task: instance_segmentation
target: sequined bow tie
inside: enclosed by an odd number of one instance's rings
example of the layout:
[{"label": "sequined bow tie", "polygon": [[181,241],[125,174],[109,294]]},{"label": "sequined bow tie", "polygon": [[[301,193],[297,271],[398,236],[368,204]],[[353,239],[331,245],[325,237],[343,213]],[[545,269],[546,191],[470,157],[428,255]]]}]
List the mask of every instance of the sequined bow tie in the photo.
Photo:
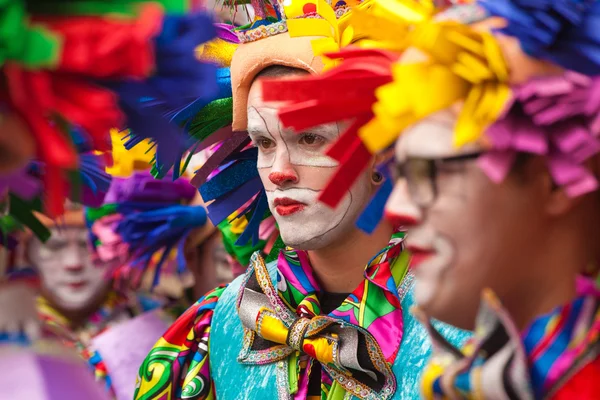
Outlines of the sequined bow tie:
[{"label": "sequined bow tie", "polygon": [[[396,385],[395,378],[375,338],[363,328],[329,316],[320,316],[312,314],[309,307],[298,306],[296,313],[289,309],[278,295],[262,258],[256,254],[251,259],[252,268],[247,274],[247,283],[242,287],[238,303],[238,313],[245,329],[245,338],[243,347],[238,359],[242,364],[265,364],[283,360],[294,354],[305,354],[320,362],[329,375],[348,392],[361,399],[389,399],[395,391]],[[306,302],[315,301],[307,297]]]}]

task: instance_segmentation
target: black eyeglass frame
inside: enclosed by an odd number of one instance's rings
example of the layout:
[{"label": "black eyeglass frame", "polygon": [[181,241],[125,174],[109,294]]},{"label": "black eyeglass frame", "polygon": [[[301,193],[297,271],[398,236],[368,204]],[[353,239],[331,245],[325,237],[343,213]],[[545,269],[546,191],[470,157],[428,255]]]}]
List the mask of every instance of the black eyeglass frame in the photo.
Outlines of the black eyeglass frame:
[{"label": "black eyeglass frame", "polygon": [[[407,181],[409,193],[413,201],[420,207],[428,207],[432,205],[437,198],[438,194],[438,186],[437,182],[438,170],[441,165],[458,162],[464,162],[474,160],[480,157],[484,152],[476,152],[447,157],[431,159],[416,157],[409,157],[404,162],[396,164],[396,179],[405,178]],[[420,199],[416,192],[414,179],[411,180],[411,170],[410,166],[416,163],[425,163],[431,192],[430,198],[424,200]]]}]

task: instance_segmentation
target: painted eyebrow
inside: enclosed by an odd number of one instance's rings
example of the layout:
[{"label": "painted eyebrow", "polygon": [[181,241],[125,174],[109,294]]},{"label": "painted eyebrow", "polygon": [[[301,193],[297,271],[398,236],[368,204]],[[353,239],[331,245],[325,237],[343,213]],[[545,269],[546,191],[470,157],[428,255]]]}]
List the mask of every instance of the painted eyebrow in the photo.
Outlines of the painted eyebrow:
[{"label": "painted eyebrow", "polygon": [[304,130],[300,132],[294,132],[289,129],[282,129],[287,135],[292,133],[295,135],[310,134],[308,133],[316,134],[324,136],[332,136],[338,137],[340,133],[339,127],[336,126],[335,132],[328,127],[321,125]]},{"label": "painted eyebrow", "polygon": [[68,240],[65,238],[51,238],[46,241],[47,242],[42,243],[42,246],[56,245],[68,243]]},{"label": "painted eyebrow", "polygon": [[266,122],[264,118],[260,113],[255,107],[249,107],[247,111],[253,110],[260,118],[262,120],[262,124],[254,124],[248,119],[247,127],[247,131],[250,136],[265,135],[274,140],[274,139],[269,130]]}]

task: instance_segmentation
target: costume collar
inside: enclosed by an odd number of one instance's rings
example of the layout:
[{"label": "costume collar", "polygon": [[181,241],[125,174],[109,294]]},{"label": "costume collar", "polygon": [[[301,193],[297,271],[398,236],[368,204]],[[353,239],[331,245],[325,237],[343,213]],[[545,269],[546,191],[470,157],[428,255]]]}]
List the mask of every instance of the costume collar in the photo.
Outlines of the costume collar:
[{"label": "costume collar", "polygon": [[493,292],[485,290],[476,323],[475,335],[462,350],[458,350],[443,339],[429,321],[425,321],[431,335],[435,353],[423,375],[422,389],[424,398],[431,399],[444,396],[455,398],[469,398],[474,395],[480,398],[514,398],[525,399],[544,398],[556,390],[581,367],[580,362],[600,341],[600,292],[593,282],[580,277],[577,281],[577,298],[570,303],[556,308],[551,312],[538,318],[524,331],[520,332],[516,325]]},{"label": "costume collar", "polygon": [[[364,274],[365,279],[344,301],[340,306],[329,314],[330,316],[364,328],[376,338],[388,362],[392,362],[395,358],[402,338],[402,313],[398,289],[408,270],[407,256],[400,258],[404,233],[399,232],[394,234],[386,247],[379,252],[366,266]],[[287,248],[281,252],[277,262],[278,282],[277,288],[279,296],[289,309],[299,316],[308,314],[321,315],[318,297],[322,291],[312,269],[307,252]]]},{"label": "costume collar", "polygon": [[82,327],[73,330],[73,328],[70,320],[56,309],[44,297],[39,296],[37,300],[38,314],[44,325],[50,332],[64,340],[75,342],[79,342],[83,339],[90,339],[100,333],[116,320],[120,320],[124,315],[131,316],[140,313],[141,308],[136,299],[136,296],[116,291],[112,291],[107,295],[106,299],[98,309],[88,317]]},{"label": "costume collar", "polygon": [[365,280],[343,302],[339,307],[327,315],[322,315],[319,300],[321,291],[310,266],[306,252],[287,249],[281,252],[277,262],[278,272],[276,289],[260,255],[254,254],[238,298],[238,314],[245,330],[244,343],[237,360],[243,364],[262,364],[281,362],[287,365],[285,377],[285,391],[297,398],[305,398],[310,367],[315,359],[323,366],[321,377],[322,394],[341,389],[364,399],[389,399],[395,391],[396,381],[390,367],[398,352],[402,336],[403,322],[398,287],[404,279],[408,268],[408,256],[401,254],[403,234],[395,234],[389,243],[365,268]]}]

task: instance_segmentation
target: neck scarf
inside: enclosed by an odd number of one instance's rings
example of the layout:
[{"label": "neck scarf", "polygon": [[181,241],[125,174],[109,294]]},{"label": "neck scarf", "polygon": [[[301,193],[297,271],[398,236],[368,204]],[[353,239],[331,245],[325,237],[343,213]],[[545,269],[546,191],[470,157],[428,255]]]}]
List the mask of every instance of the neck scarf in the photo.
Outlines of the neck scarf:
[{"label": "neck scarf", "polygon": [[495,295],[489,290],[484,293],[483,300],[476,323],[475,335],[462,351],[451,346],[434,330],[430,322],[425,322],[431,334],[435,352],[423,376],[422,389],[424,398],[431,399],[439,397],[501,399],[508,398],[537,399],[550,397],[582,368],[600,344],[600,292],[591,281],[581,278],[577,281],[578,295],[574,301],[536,319],[524,332],[520,332]]},{"label": "neck scarf", "polygon": [[288,374],[289,392],[296,399],[306,399],[310,371],[315,359],[322,364],[321,389],[323,394],[342,389],[360,398],[387,399],[394,394],[396,383],[390,365],[395,359],[401,343],[403,327],[399,288],[408,269],[407,256],[401,256],[403,233],[394,234],[388,245],[368,263],[364,271],[365,280],[343,301],[341,305],[326,316],[321,315],[319,296],[322,291],[315,277],[306,252],[287,249],[281,252],[277,263],[278,273],[276,290],[273,286],[263,261],[258,256],[254,257],[238,300],[238,312],[245,329],[244,345],[239,358],[240,362],[248,364],[264,364],[284,360],[288,361]]},{"label": "neck scarf", "polygon": [[71,321],[57,310],[44,298],[40,296],[37,300],[38,312],[45,334],[59,339],[67,346],[75,349],[92,368],[97,381],[103,383],[109,393],[114,396],[111,380],[105,365],[97,351],[90,348],[91,339],[106,330],[113,324],[117,323],[141,313],[141,308],[135,297],[111,290],[102,305],[88,317],[81,327],[74,328]]}]

